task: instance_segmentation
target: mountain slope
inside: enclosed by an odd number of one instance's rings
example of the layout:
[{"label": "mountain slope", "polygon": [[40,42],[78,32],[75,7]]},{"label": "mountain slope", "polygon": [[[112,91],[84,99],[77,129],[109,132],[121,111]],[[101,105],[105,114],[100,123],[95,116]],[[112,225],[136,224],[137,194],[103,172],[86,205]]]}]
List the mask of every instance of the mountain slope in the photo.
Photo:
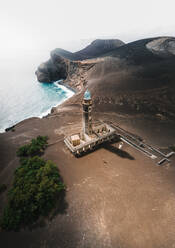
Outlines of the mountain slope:
[{"label": "mountain slope", "polygon": [[83,49],[73,54],[76,55],[78,60],[94,58],[100,56],[101,56],[106,53],[124,45],[124,42],[121,41],[116,39],[106,40],[102,40],[98,39],[94,41],[93,41],[90,45]]},{"label": "mountain slope", "polygon": [[53,55],[57,56],[61,56],[67,59],[72,60],[82,60],[86,59],[93,58],[100,56],[117,48],[125,44],[122,41],[117,39],[113,39],[105,40],[98,39],[96,40],[95,40],[89,45],[83,49],[74,53],[70,52],[60,48],[57,48],[51,52],[51,59]]},{"label": "mountain slope", "polygon": [[[170,118],[175,118],[175,60],[175,38],[171,37],[156,37],[133,42],[121,46],[104,53],[105,49],[99,48],[103,53],[96,58],[77,61],[73,61],[68,58],[72,55],[61,49],[61,53],[68,57],[64,58],[57,54],[51,53],[51,59],[47,63],[53,64],[53,67],[49,64],[50,68],[45,64],[47,70],[43,71],[41,65],[37,72],[37,76],[41,71],[41,77],[38,79],[46,78],[49,82],[63,78],[66,84],[81,91],[88,86],[92,93],[96,107],[102,109],[107,108],[111,110],[137,113],[150,114],[154,116],[158,116],[163,119]],[[73,56],[83,56],[90,57],[97,50],[93,50],[92,47],[96,48],[96,40],[93,44],[93,41],[90,46],[74,54]],[[75,102],[80,101],[76,97]],[[113,45],[108,47],[113,49]]]},{"label": "mountain slope", "polygon": [[[174,50],[175,38],[169,37],[159,37],[157,38],[146,39],[130,43],[114,50],[93,61],[94,65],[80,77],[75,75],[81,74],[79,72],[68,78],[66,82],[72,86],[80,85],[82,76],[84,75],[88,86],[93,96],[96,108],[102,110],[106,109],[118,112],[123,111],[126,113],[148,114],[160,119],[175,118],[175,61]],[[76,103],[79,100],[75,99]]]},{"label": "mountain slope", "polygon": [[36,75],[39,82],[52,82],[61,79],[65,79],[68,75],[69,71],[68,70],[69,64],[73,61],[78,61],[96,57],[101,56],[106,53],[115,49],[120,46],[124,45],[125,44],[121,41],[116,39],[113,39],[109,40],[97,40],[93,41],[90,45],[83,49],[77,52],[73,53],[70,52],[60,48],[58,48],[52,51],[50,55],[51,57],[47,62],[43,63],[37,68]]}]

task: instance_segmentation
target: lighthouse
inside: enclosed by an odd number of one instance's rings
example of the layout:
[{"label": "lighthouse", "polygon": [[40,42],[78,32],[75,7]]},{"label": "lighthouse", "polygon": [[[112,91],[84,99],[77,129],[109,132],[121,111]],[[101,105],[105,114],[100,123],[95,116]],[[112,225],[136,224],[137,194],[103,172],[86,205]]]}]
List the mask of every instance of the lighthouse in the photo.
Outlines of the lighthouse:
[{"label": "lighthouse", "polygon": [[82,109],[83,113],[82,118],[82,129],[81,131],[76,133],[72,133],[71,135],[66,137],[64,140],[65,143],[68,148],[74,155],[79,156],[86,152],[86,151],[91,150],[91,151],[100,144],[106,142],[104,141],[109,141],[113,140],[116,136],[116,130],[112,127],[110,126],[106,123],[100,121],[93,123],[93,129],[92,126],[92,118],[91,114],[92,110],[92,100],[91,95],[88,89],[84,93],[82,101]]},{"label": "lighthouse", "polygon": [[88,89],[87,89],[84,94],[83,101],[82,106],[83,104],[83,132],[87,134],[87,135],[91,135],[92,133],[92,119],[91,114],[92,106],[92,102],[91,95]]}]

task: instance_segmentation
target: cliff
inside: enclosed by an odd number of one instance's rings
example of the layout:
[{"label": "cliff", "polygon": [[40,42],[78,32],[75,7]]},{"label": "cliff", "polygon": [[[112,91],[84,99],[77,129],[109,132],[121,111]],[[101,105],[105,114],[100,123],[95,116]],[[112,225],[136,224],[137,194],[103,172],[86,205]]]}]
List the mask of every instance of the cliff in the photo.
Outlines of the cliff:
[{"label": "cliff", "polygon": [[[171,37],[159,37],[153,38],[145,39],[129,43],[116,48],[96,58],[77,61],[73,61],[62,57],[63,60],[66,61],[65,66],[66,67],[64,79],[64,83],[81,92],[87,85],[95,98],[95,103],[97,107],[112,109],[115,111],[120,111],[146,114],[154,116],[158,118],[164,119],[168,118],[173,119],[175,118],[175,83],[174,85],[175,73],[174,69],[175,63],[175,38]],[[59,63],[56,65],[55,53],[52,53],[51,60],[57,69],[59,67]],[[77,102],[77,96],[70,100]],[[60,56],[57,54],[56,58]]]},{"label": "cliff", "polygon": [[119,47],[125,44],[121,41],[116,39],[112,40],[97,40],[93,41],[90,45],[83,49],[77,52],[73,53],[70,52],[60,48],[54,49],[56,50],[51,51],[50,55],[50,59],[44,63],[43,63],[37,68],[36,75],[39,82],[53,82],[60,79],[65,79],[72,71],[69,70],[69,65],[70,63],[76,67],[77,63],[73,63],[73,61],[79,61],[88,59],[93,58],[95,58],[113,50],[118,47]]},{"label": "cliff", "polygon": [[82,128],[82,99],[85,87],[88,87],[92,95],[92,115],[93,123],[97,120],[108,121],[120,126],[135,137],[139,137],[148,143],[166,153],[170,150],[167,148],[175,142],[175,83],[175,74],[174,70],[175,62],[174,50],[175,38],[167,37],[145,39],[124,45],[96,58],[76,61],[68,59],[69,54],[62,56],[58,55],[42,66],[40,75],[43,79],[65,78],[64,83],[77,89],[77,93],[62,104],[53,109],[53,113],[44,118],[31,118],[16,125],[13,130],[0,135],[0,178],[1,184],[7,185],[7,190],[0,195],[0,216],[7,199],[7,193],[12,183],[14,173],[19,164],[16,154],[17,149],[39,135],[47,135],[50,143],[42,157],[47,160],[52,160],[57,165],[66,185],[66,202],[60,202],[52,217],[41,219],[36,225],[18,232],[10,232],[0,231],[0,239],[1,247],[23,247],[30,248],[57,247],[68,248],[77,247],[81,248],[90,247],[110,248],[114,247],[147,248],[173,247],[175,243],[175,218],[174,214],[175,200],[175,189],[174,185],[175,171],[175,157],[171,158],[172,163],[157,167],[155,159],[151,159],[125,143],[121,150],[117,142],[108,143],[83,157],[77,158],[73,156],[64,144],[64,137],[71,134],[80,132]]}]

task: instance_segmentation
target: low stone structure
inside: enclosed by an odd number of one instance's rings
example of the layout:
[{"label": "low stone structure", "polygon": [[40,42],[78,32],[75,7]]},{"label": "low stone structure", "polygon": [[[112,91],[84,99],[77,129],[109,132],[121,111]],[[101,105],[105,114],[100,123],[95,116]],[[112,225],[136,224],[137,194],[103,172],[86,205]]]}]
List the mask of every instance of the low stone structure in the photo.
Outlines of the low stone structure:
[{"label": "low stone structure", "polygon": [[100,144],[106,142],[106,141],[110,141],[115,138],[116,134],[115,133],[115,129],[113,128],[109,125],[108,124],[99,122],[98,124],[93,126],[92,123],[91,111],[92,109],[92,101],[90,92],[87,89],[84,95],[82,106],[83,104],[83,131],[79,133],[73,134],[72,135],[65,138],[64,141],[66,145],[73,154],[78,155],[79,155],[95,148]]},{"label": "low stone structure", "polygon": [[90,150],[95,149],[98,145],[103,143],[107,141],[111,141],[117,137],[120,141],[118,149],[120,150],[123,146],[123,142],[131,146],[135,149],[141,152],[146,156],[156,161],[157,165],[161,165],[165,163],[170,163],[169,159],[175,152],[170,152],[167,154],[165,154],[158,149],[145,143],[141,140],[120,127],[109,121],[106,123],[99,122],[97,123],[92,123],[91,111],[92,109],[92,101],[90,92],[87,89],[84,95],[82,106],[83,104],[83,119],[82,132],[73,134],[69,136],[64,139],[65,144],[74,155],[80,155]]},{"label": "low stone structure", "polygon": [[80,137],[77,133],[76,135],[72,135],[70,140],[73,146],[81,145],[80,144]]}]

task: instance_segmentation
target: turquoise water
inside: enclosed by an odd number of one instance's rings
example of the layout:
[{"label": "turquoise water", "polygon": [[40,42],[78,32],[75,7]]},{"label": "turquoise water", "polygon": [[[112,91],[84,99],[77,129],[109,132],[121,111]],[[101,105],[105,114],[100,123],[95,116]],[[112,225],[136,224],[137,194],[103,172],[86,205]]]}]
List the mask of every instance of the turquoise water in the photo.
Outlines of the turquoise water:
[{"label": "turquoise water", "polygon": [[[1,96],[0,103],[1,107],[0,114],[0,132],[3,132],[5,128],[12,126],[21,121],[27,118],[32,117],[42,117],[48,114],[53,106],[56,106],[74,94],[73,92],[58,84],[59,83],[47,84],[41,84],[37,82],[32,82],[26,87],[21,89],[10,87],[11,90]],[[1,92],[2,94],[2,87]]]},{"label": "turquoise water", "polygon": [[32,117],[40,117],[47,115],[50,111],[52,107],[62,103],[64,101],[73,95],[74,93],[57,82],[50,84],[46,83],[44,84],[37,82],[35,75],[36,63],[30,63],[32,60],[31,56],[29,60],[24,58],[16,63],[14,59],[14,61],[7,61],[0,63],[1,67],[0,73],[1,77],[0,88],[0,132],[4,132],[5,128],[12,126],[21,121],[27,118]]}]

